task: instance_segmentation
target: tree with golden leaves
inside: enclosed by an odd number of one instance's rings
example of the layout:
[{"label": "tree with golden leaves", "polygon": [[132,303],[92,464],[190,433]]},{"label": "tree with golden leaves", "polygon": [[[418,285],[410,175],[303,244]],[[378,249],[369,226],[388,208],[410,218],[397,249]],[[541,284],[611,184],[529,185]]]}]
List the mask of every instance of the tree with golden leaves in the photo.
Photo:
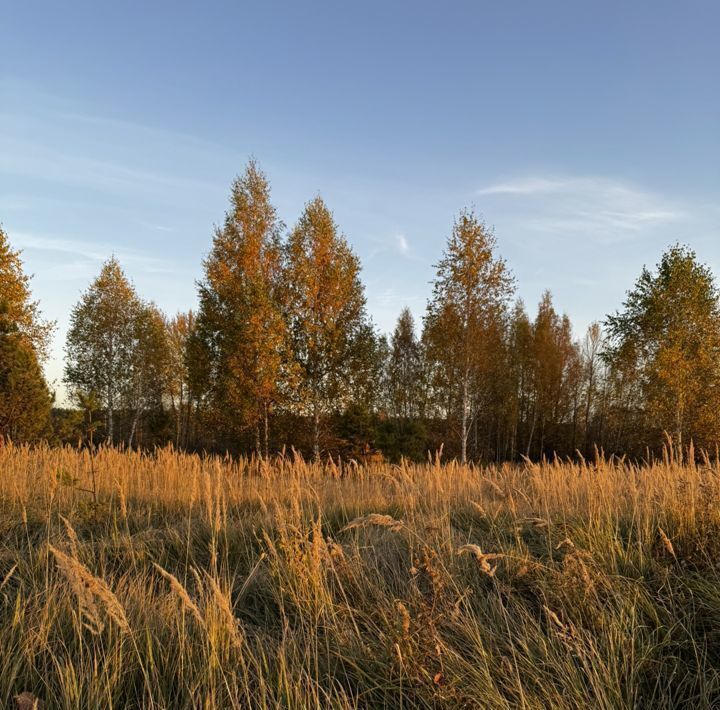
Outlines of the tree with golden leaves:
[{"label": "tree with golden leaves", "polygon": [[295,404],[299,412],[311,418],[313,427],[313,453],[319,459],[321,448],[321,430],[324,418],[331,412],[341,410],[352,398],[353,382],[362,382],[368,367],[368,338],[373,334],[366,313],[364,289],[360,279],[360,262],[338,229],[332,214],[319,196],[307,204],[288,241],[285,280],[288,298],[288,315],[294,360],[298,369],[298,379],[294,391]]},{"label": "tree with golden leaves", "polygon": [[[257,453],[269,453],[269,420],[273,409],[282,397],[281,383],[287,376],[287,333],[282,304],[281,274],[282,270],[281,224],[270,200],[270,187],[266,177],[254,161],[250,161],[244,173],[234,181],[231,193],[231,204],[222,227],[216,229],[211,252],[204,262],[205,277],[199,286],[200,304],[191,347],[190,367],[194,390],[206,401],[213,416],[223,423],[227,430],[253,430],[255,435]],[[263,443],[260,438],[261,428],[264,432]]]},{"label": "tree with golden leaves", "polygon": [[654,272],[644,268],[633,289],[628,293],[622,310],[607,318],[606,324],[609,341],[605,357],[614,369],[621,369],[631,362],[642,397],[640,405],[649,425],[672,436],[679,456],[691,439],[698,445],[715,446],[720,438],[720,316],[719,295],[712,273],[708,267],[699,263],[694,252],[687,247],[676,245],[664,253]]},{"label": "tree with golden leaves", "polygon": [[133,388],[136,366],[137,321],[143,305],[134,288],[122,269],[117,259],[112,257],[103,265],[99,275],[82,295],[71,314],[66,344],[66,360],[64,380],[73,395],[80,399],[94,393],[102,403],[105,413],[106,435],[109,444],[117,441],[116,412],[127,406]]},{"label": "tree with golden leaves", "polygon": [[189,366],[190,358],[189,345],[195,329],[195,317],[192,311],[178,313],[166,323],[169,366],[166,384],[166,393],[169,398],[175,424],[174,443],[177,448],[186,446],[188,442],[192,409],[192,399],[189,378]]},{"label": "tree with golden leaves", "polygon": [[499,312],[505,310],[513,288],[513,281],[503,260],[495,256],[496,241],[493,232],[470,210],[463,210],[455,221],[433,283],[433,292],[426,311],[424,337],[433,366],[434,388],[441,398],[446,415],[459,422],[460,456],[462,463],[467,461],[468,440],[473,419],[477,412],[473,410],[474,393],[473,385],[482,375],[484,363],[482,343],[490,337]]},{"label": "tree with golden leaves", "polygon": [[554,453],[565,445],[570,451],[574,451],[576,430],[564,443],[559,431],[561,426],[568,425],[576,428],[579,409],[579,398],[581,378],[581,361],[579,349],[573,339],[570,321],[567,315],[560,315],[555,309],[550,291],[545,291],[538,306],[537,315],[532,327],[533,385],[532,396],[533,400],[532,415],[525,456],[531,456],[535,436],[537,439],[538,456]]},{"label": "tree with golden leaves", "polygon": [[36,353],[30,341],[10,318],[8,305],[0,300],[0,444],[6,437],[18,442],[35,440],[47,434],[49,423],[52,398],[43,375]]},{"label": "tree with golden leaves", "polygon": [[37,301],[32,300],[30,288],[30,278],[24,271],[20,252],[12,249],[7,235],[0,226],[0,303],[4,304],[8,321],[13,323],[18,332],[27,337],[41,362],[46,359],[55,324],[42,319]]},{"label": "tree with golden leaves", "polygon": [[604,335],[599,322],[593,322],[588,326],[581,350],[581,359],[583,371],[583,386],[584,404],[583,427],[584,431],[583,448],[587,455],[590,451],[590,445],[600,443],[601,430],[597,432],[596,438],[593,438],[592,423],[591,416],[599,401],[601,408],[603,403],[602,390],[604,383],[604,364],[602,358]]},{"label": "tree with golden leaves", "polygon": [[126,405],[132,416],[128,438],[128,446],[133,446],[143,415],[152,408],[161,409],[163,397],[166,393],[170,376],[171,363],[167,329],[164,315],[155,304],[142,302],[136,313],[134,327],[134,344],[132,358],[132,374],[127,394]]},{"label": "tree with golden leaves", "polygon": [[508,374],[511,384],[510,408],[511,412],[511,430],[509,440],[509,454],[511,459],[516,459],[520,453],[526,453],[525,443],[527,439],[526,430],[534,404],[533,394],[535,374],[535,365],[533,343],[533,325],[522,300],[518,299],[510,315],[508,331]]}]

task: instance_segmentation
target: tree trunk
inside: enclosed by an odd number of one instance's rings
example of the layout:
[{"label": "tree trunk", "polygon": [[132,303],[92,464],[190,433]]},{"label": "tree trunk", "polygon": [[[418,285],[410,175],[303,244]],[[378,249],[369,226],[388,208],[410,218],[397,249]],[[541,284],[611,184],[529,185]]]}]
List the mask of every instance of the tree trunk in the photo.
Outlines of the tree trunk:
[{"label": "tree trunk", "polygon": [[192,399],[189,396],[185,406],[185,412],[183,428],[183,448],[187,448],[192,440],[193,444],[195,444],[197,439],[195,423],[197,419],[198,404],[194,403]]},{"label": "tree trunk", "polygon": [[260,433],[260,428],[258,424],[255,428],[255,450],[258,457],[262,458],[262,451]]},{"label": "tree trunk", "polygon": [[[114,379],[110,373],[106,382],[107,404],[107,441],[111,446],[114,442],[114,400],[113,385]],[[108,365],[114,363],[114,337],[111,329],[110,336]],[[108,372],[112,372],[112,368],[108,368]]]},{"label": "tree trunk", "polygon": [[592,383],[588,388],[585,411],[584,442],[583,448],[586,455],[588,454],[590,439],[590,416],[592,397]]},{"label": "tree trunk", "polygon": [[264,454],[266,458],[269,458],[269,408],[267,402],[264,405]]},{"label": "tree trunk", "polygon": [[681,401],[678,405],[676,412],[676,425],[675,440],[676,456],[678,463],[682,464],[684,459],[683,442],[683,405]]},{"label": "tree trunk", "polygon": [[464,464],[467,462],[467,441],[469,432],[468,431],[468,408],[469,404],[468,400],[469,394],[468,374],[466,373],[463,379],[462,408],[461,425],[461,463]]},{"label": "tree trunk", "polygon": [[526,451],[526,458],[530,458],[531,448],[533,438],[536,425],[537,417],[537,408],[534,408],[532,422],[528,438],[527,446]]},{"label": "tree trunk", "polygon": [[314,459],[319,462],[320,458],[320,415],[319,408],[315,405],[313,413],[314,437],[313,449]]},{"label": "tree trunk", "polygon": [[182,387],[179,394],[178,400],[177,404],[174,395],[171,394],[171,407],[175,415],[175,445],[176,451],[179,447],[181,423],[182,409]]},{"label": "tree trunk", "polygon": [[478,421],[479,417],[477,416],[479,407],[476,402],[476,408],[475,415],[473,418],[473,426],[474,448],[473,454],[475,460],[479,460],[479,426]]},{"label": "tree trunk", "polygon": [[138,408],[133,419],[130,432],[128,439],[128,448],[132,448],[133,438],[134,438],[141,414],[141,410],[142,409]]},{"label": "tree trunk", "polygon": [[576,396],[574,397],[573,408],[572,430],[572,434],[571,453],[574,455],[577,449],[577,437],[578,421],[579,401],[576,390]]},{"label": "tree trunk", "polygon": [[107,439],[108,443],[112,445],[114,440],[114,415],[112,403],[110,403],[108,407],[107,418]]}]

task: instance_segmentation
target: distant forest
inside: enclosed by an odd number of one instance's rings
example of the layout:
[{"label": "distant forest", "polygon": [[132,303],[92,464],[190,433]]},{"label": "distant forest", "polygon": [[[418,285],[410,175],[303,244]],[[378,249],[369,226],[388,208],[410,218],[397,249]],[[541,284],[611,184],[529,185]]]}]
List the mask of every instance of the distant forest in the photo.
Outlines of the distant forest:
[{"label": "distant forest", "polygon": [[494,234],[472,210],[462,210],[450,227],[422,322],[416,324],[408,308],[402,309],[390,336],[379,334],[367,312],[360,263],[320,196],[308,202],[294,227],[286,230],[273,207],[268,179],[252,160],[232,185],[229,209],[213,236],[198,291],[198,310],[169,316],[139,295],[116,259],[109,259],[73,309],[66,343],[64,381],[74,408],[56,409],[42,370],[55,325],[43,320],[19,254],[0,229],[0,430],[3,440],[81,444],[104,443],[144,448],[171,444],[180,449],[251,453],[266,456],[291,447],[307,456],[370,459],[421,459],[443,447],[445,457],[481,461],[593,456],[597,450],[641,459],[671,442],[678,453],[693,447],[715,452],[720,436],[720,312],[714,276],[687,246],[670,246],[654,269],[644,268],[619,311],[597,322],[577,338],[568,317],[557,311],[548,290],[531,314],[515,296],[514,276],[497,252]]}]

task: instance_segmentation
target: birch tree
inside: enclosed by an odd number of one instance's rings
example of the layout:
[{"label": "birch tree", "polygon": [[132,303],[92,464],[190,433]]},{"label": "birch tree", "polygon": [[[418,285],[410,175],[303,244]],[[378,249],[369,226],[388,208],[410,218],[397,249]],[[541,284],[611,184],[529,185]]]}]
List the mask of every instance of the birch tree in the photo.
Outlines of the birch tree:
[{"label": "birch tree", "polygon": [[46,360],[55,324],[42,318],[38,302],[32,299],[30,287],[30,277],[25,273],[20,252],[12,248],[8,237],[0,225],[0,301],[5,311],[5,317],[21,335],[27,338],[40,361]]},{"label": "birch tree", "polygon": [[190,354],[189,346],[195,327],[195,318],[192,311],[178,313],[166,325],[167,332],[166,336],[168,351],[168,368],[166,390],[174,420],[174,443],[177,448],[184,446],[188,443],[192,403],[189,369]]},{"label": "birch tree", "polygon": [[459,422],[460,458],[463,463],[467,461],[467,447],[472,419],[473,383],[482,367],[481,350],[478,346],[487,335],[489,327],[499,311],[505,309],[513,288],[513,282],[504,261],[494,255],[496,244],[493,232],[470,210],[463,210],[456,219],[434,279],[432,296],[428,304],[425,320],[425,338],[428,344],[428,355],[434,361],[435,387],[444,394],[446,413],[448,417],[456,417]]},{"label": "birch tree", "polygon": [[165,320],[161,311],[153,303],[140,303],[134,318],[134,342],[132,352],[131,376],[127,393],[127,408],[133,414],[128,437],[128,447],[133,445],[143,414],[153,406],[161,408],[169,377],[170,353]]},{"label": "birch tree", "polygon": [[205,277],[199,285],[200,304],[191,349],[191,376],[197,390],[204,396],[213,412],[229,429],[254,430],[257,453],[269,452],[269,421],[273,408],[281,398],[283,380],[287,378],[287,332],[281,299],[282,249],[280,239],[281,224],[270,201],[270,188],[267,179],[255,162],[251,161],[243,174],[233,182],[230,205],[223,226],[216,230],[211,251],[204,263]]},{"label": "birch tree", "polygon": [[404,308],[401,312],[390,340],[390,350],[387,371],[388,404],[392,415],[406,421],[419,416],[421,412],[421,394],[423,383],[423,374],[422,349],[415,330],[415,322],[409,308]]},{"label": "birch tree", "polygon": [[321,198],[317,197],[309,202],[288,240],[285,281],[288,297],[288,316],[293,354],[298,374],[297,385],[293,388],[296,407],[312,419],[314,457],[319,458],[321,449],[320,436],[324,418],[332,411],[342,409],[352,397],[352,382],[360,379],[358,369],[365,367],[369,329],[363,286],[360,279],[360,262],[340,233],[331,213]]},{"label": "birch tree", "polygon": [[598,390],[602,383],[603,365],[601,355],[603,347],[603,335],[600,323],[594,321],[588,328],[582,346],[581,354],[583,367],[584,383],[584,442],[583,446],[585,453],[589,452],[591,443],[599,443],[591,441],[592,435],[591,415],[595,406]]},{"label": "birch tree", "polygon": [[106,436],[109,443],[116,441],[115,411],[125,404],[133,381],[137,320],[142,304],[133,286],[123,271],[118,261],[113,257],[104,264],[99,275],[82,295],[71,314],[66,344],[66,361],[64,379],[72,394],[79,396],[95,392],[105,411]]},{"label": "birch tree", "polygon": [[686,247],[677,244],[663,254],[655,271],[644,268],[633,289],[629,292],[621,310],[605,320],[608,337],[605,357],[615,371],[631,362],[640,388],[643,412],[651,426],[672,435],[679,457],[690,440],[706,446],[714,445],[720,436],[720,418],[717,413],[720,408],[720,308],[717,288],[709,267],[699,263],[694,252]]}]

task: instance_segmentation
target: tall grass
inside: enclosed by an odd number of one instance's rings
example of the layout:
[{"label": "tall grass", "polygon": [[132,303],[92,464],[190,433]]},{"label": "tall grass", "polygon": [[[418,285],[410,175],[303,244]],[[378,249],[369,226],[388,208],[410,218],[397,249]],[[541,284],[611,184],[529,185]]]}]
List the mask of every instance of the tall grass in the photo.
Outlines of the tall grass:
[{"label": "tall grass", "polygon": [[186,708],[523,707],[532,708],[711,707],[720,704],[720,469],[716,463],[681,465],[669,459],[643,466],[608,461],[472,467],[454,464],[343,466],[336,463],[310,464],[293,455],[268,461],[193,456],[162,449],[150,455],[102,448],[95,459],[97,502],[91,492],[89,454],[74,449],[8,447],[0,451],[0,707],[13,707],[16,696],[31,693],[49,708]]}]

